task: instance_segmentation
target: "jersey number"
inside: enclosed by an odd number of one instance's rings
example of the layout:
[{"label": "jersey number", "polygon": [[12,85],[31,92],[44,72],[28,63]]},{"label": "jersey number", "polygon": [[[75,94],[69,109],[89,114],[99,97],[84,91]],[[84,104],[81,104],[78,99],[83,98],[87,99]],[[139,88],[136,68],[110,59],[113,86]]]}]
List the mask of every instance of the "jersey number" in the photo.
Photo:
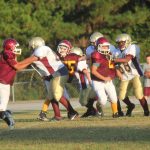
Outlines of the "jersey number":
[{"label": "jersey number", "polygon": [[113,62],[109,60],[109,67],[110,69],[114,68],[114,63]]},{"label": "jersey number", "polygon": [[76,61],[64,61],[64,63],[67,67],[69,71],[69,74],[74,74],[75,70],[75,67]]},{"label": "jersey number", "polygon": [[[119,66],[119,69],[121,73],[124,73],[124,70],[127,72],[130,72],[131,70],[131,69],[128,63],[123,63],[123,64]],[[123,69],[123,68],[124,68],[124,69]]]}]

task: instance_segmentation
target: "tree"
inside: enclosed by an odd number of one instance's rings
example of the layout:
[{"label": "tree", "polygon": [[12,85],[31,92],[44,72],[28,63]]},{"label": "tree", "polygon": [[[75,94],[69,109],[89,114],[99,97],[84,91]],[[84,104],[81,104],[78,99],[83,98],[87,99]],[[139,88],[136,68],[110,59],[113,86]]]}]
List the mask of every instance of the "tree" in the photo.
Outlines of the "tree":
[{"label": "tree", "polygon": [[141,55],[142,56],[141,60],[143,63],[145,54],[150,50],[150,35],[149,37],[150,29],[150,0],[123,0],[119,1],[109,0],[42,0],[44,1],[38,0],[0,0],[0,11],[1,9],[0,18],[0,43],[6,38],[12,37],[17,39],[22,47],[24,48],[24,53],[21,57],[25,57],[29,54],[28,45],[28,41],[31,37],[36,36],[41,36],[46,42],[49,45],[55,50],[57,45],[60,40],[65,39],[71,40],[74,45],[81,46],[82,48],[86,48],[88,44],[88,40],[91,33],[95,31],[99,31],[109,38],[113,45],[115,43],[115,39],[118,34],[125,32],[131,35],[132,39],[137,41],[140,45],[142,50]]}]

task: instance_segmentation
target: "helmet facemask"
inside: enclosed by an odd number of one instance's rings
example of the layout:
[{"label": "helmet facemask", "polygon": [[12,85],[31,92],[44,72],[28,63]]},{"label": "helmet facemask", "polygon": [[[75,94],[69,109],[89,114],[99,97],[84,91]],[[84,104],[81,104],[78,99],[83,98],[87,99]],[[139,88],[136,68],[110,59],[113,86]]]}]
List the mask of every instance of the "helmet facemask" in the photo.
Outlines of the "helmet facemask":
[{"label": "helmet facemask", "polygon": [[110,52],[110,47],[109,49],[110,45],[111,44],[107,43],[105,44],[99,44],[97,47],[97,51],[102,54],[105,55],[109,54]]},{"label": "helmet facemask", "polygon": [[57,50],[61,57],[64,57],[70,53],[70,48],[65,45],[62,44],[58,45],[58,46]]},{"label": "helmet facemask", "polygon": [[121,34],[117,37],[116,42],[118,44],[118,48],[123,51],[124,50],[130,45],[131,45],[131,37],[127,34]]},{"label": "helmet facemask", "polygon": [[72,43],[71,45],[70,41],[66,40],[62,40],[59,44],[57,48],[57,50],[61,57],[64,57],[70,53],[72,47]]},{"label": "helmet facemask", "polygon": [[21,55],[22,51],[22,49],[20,48],[16,48],[20,46],[19,45],[18,42],[15,46],[14,51],[13,49],[13,53],[17,55]]}]

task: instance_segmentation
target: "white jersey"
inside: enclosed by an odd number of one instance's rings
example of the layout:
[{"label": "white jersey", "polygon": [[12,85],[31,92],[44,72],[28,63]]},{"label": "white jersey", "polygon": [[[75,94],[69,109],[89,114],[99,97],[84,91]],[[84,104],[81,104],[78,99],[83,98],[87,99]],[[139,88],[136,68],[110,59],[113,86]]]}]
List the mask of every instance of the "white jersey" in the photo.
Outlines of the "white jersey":
[{"label": "white jersey", "polygon": [[111,44],[110,47],[110,51],[112,54],[113,56],[115,54],[117,50],[115,46]]},{"label": "white jersey", "polygon": [[[150,87],[150,78],[148,78],[144,76],[144,87]],[[150,64],[146,64],[148,63],[144,64],[143,69],[144,72],[147,72],[145,71],[150,72]]]},{"label": "white jersey", "polygon": [[136,76],[142,76],[143,74],[142,69],[139,63],[139,56],[140,50],[138,46],[134,44],[131,45],[126,49],[122,51],[118,49],[118,51],[116,51],[115,56],[119,58],[123,58],[128,55],[132,55],[134,57],[127,63],[121,63],[121,65],[120,66],[123,71],[123,80],[130,80]]},{"label": "white jersey", "polygon": [[[42,46],[34,50],[33,54],[31,54],[41,59],[39,61],[35,61],[34,64],[38,67],[39,71],[40,72],[42,76],[48,76],[60,70],[65,67],[63,63],[62,63],[58,57],[54,52],[55,51],[51,51],[53,50],[47,46]],[[65,75],[65,72],[64,73]]]},{"label": "white jersey", "polygon": [[79,61],[77,65],[77,72],[76,70],[75,75],[79,82],[80,88],[80,90],[87,88],[89,84],[88,80],[84,73],[82,72],[84,69],[88,69],[88,64],[87,66],[86,60],[82,61]]},{"label": "white jersey", "polygon": [[86,54],[87,58],[90,58],[92,53],[95,51],[95,47],[93,45],[89,45],[91,46],[88,46],[86,50]]}]

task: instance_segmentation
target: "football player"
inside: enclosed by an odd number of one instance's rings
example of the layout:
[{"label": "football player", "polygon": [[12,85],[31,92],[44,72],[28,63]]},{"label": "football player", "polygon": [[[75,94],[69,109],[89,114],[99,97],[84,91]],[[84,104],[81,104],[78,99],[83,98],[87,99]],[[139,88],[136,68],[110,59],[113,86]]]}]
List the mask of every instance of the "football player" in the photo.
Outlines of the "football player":
[{"label": "football player", "polygon": [[132,83],[135,96],[140,102],[141,105],[144,111],[144,116],[149,116],[149,110],[147,102],[145,98],[144,98],[142,85],[140,79],[141,76],[143,76],[143,73],[139,63],[139,55],[140,49],[137,45],[132,43],[131,36],[125,33],[124,34],[120,34],[116,39],[116,41],[118,45],[118,51],[116,55],[119,58],[114,59],[114,62],[117,63],[117,68],[122,74],[120,85],[119,99],[121,100],[127,105],[128,109],[126,114],[127,116],[131,116],[131,114],[135,106],[134,104],[130,102],[129,97],[126,97],[127,90],[129,83]]},{"label": "football player", "polygon": [[[91,59],[91,54],[95,51],[96,47],[96,43],[97,39],[102,38],[100,37],[104,37],[105,36],[101,33],[99,32],[95,32],[91,34],[89,41],[90,41],[90,45],[87,47],[86,52],[87,62],[90,67]],[[117,104],[118,108],[118,113],[120,116],[124,116],[124,114],[121,108],[120,101],[118,100],[117,102],[118,106]],[[104,114],[104,113],[98,101],[96,104],[97,109],[100,114]],[[116,51],[115,45],[114,47],[111,43],[109,47],[111,52],[113,55],[114,55]]]},{"label": "football player", "polygon": [[46,112],[50,103],[51,103],[54,111],[54,117],[51,119],[58,121],[62,119],[60,112],[59,105],[58,101],[59,102],[62,103],[67,110],[71,120],[77,115],[77,114],[76,110],[75,112],[70,103],[70,102],[65,99],[63,99],[63,96],[65,84],[67,82],[68,78],[68,71],[65,65],[61,62],[59,58],[53,50],[49,47],[45,45],[45,41],[40,37],[33,37],[29,42],[29,46],[33,51],[31,58],[35,60],[34,61],[33,63],[38,67],[40,73],[45,81],[48,93],[47,100],[44,102],[41,113],[39,115],[39,119],[44,120],[46,120]]},{"label": "football player", "polygon": [[87,111],[82,117],[94,116],[96,115],[96,111],[94,107],[93,108],[93,104],[95,100],[95,93],[90,89],[89,85],[91,82],[90,74],[89,73],[87,69],[86,59],[87,58],[83,56],[83,53],[81,49],[77,47],[73,47],[72,49],[66,49],[66,43],[70,43],[68,42],[70,41],[64,40],[60,42],[57,49],[58,53],[59,56],[63,63],[67,66],[69,73],[69,78],[68,82],[71,82],[75,75],[77,79],[78,79],[80,87],[80,92],[79,101],[82,106],[86,106],[87,107]]},{"label": "football player", "polygon": [[[78,80],[80,87],[79,101],[81,105],[81,106],[85,106],[87,109],[87,111],[80,117],[84,118],[83,117],[95,116],[97,115],[97,111],[94,107],[93,105],[94,103],[97,99],[95,91],[91,88],[92,82],[88,68],[88,66],[86,60],[87,59],[81,60],[79,59],[82,58],[83,54],[82,50],[78,47],[73,47],[70,54],[69,55],[65,57],[65,60],[69,61],[69,59],[70,56],[74,56],[78,57],[78,61],[76,61],[75,74],[75,75]],[[70,60],[71,62],[73,59]]]},{"label": "football player", "polygon": [[144,77],[144,95],[147,100],[148,100],[149,97],[150,99],[150,54],[147,54],[146,57],[146,62],[143,67]]},{"label": "football player", "polygon": [[91,54],[95,51],[96,43],[97,39],[104,36],[103,35],[103,34],[99,32],[95,32],[91,34],[89,41],[90,41],[90,45],[86,48],[86,56],[88,61],[88,65],[90,62]]},{"label": "football player", "polygon": [[111,115],[115,118],[120,116],[118,115],[117,102],[117,96],[115,87],[112,81],[116,76],[116,70],[112,61],[108,59],[107,55],[109,55],[110,51],[110,47],[109,49],[110,44],[106,38],[104,37],[102,37],[98,39],[96,43],[96,49],[91,55],[92,64],[91,69],[91,76],[93,83],[93,87],[98,97],[99,102],[101,105],[102,108],[106,103],[107,101],[107,97],[108,97],[111,103],[111,104],[113,115]]},{"label": "football player", "polygon": [[7,110],[8,100],[9,102],[10,90],[10,86],[13,84],[16,73],[16,71],[23,69],[29,65],[32,61],[33,60],[26,59],[20,62],[17,61],[17,56],[21,55],[22,50],[19,48],[19,44],[15,39],[9,38],[11,39],[6,39],[3,43],[3,50],[0,54],[0,118],[4,120],[6,122],[10,129],[13,129],[15,123],[10,110]]},{"label": "football player", "polygon": [[[65,40],[64,40],[62,41],[61,41],[57,48],[58,54],[63,62],[67,67],[69,71],[69,78],[68,82],[71,82],[74,77],[76,76],[77,80],[78,79],[80,87],[80,92],[79,101],[82,106],[86,106],[87,107],[87,111],[82,117],[94,116],[96,115],[96,111],[94,107],[93,108],[93,104],[95,100],[95,95],[88,89],[90,89],[89,84],[91,81],[90,75],[87,69],[86,58],[86,56],[85,58],[81,49],[77,47],[74,47],[68,51],[68,50],[62,47],[64,45],[65,47],[65,43],[69,43]],[[89,96],[89,93],[93,94]]]}]

